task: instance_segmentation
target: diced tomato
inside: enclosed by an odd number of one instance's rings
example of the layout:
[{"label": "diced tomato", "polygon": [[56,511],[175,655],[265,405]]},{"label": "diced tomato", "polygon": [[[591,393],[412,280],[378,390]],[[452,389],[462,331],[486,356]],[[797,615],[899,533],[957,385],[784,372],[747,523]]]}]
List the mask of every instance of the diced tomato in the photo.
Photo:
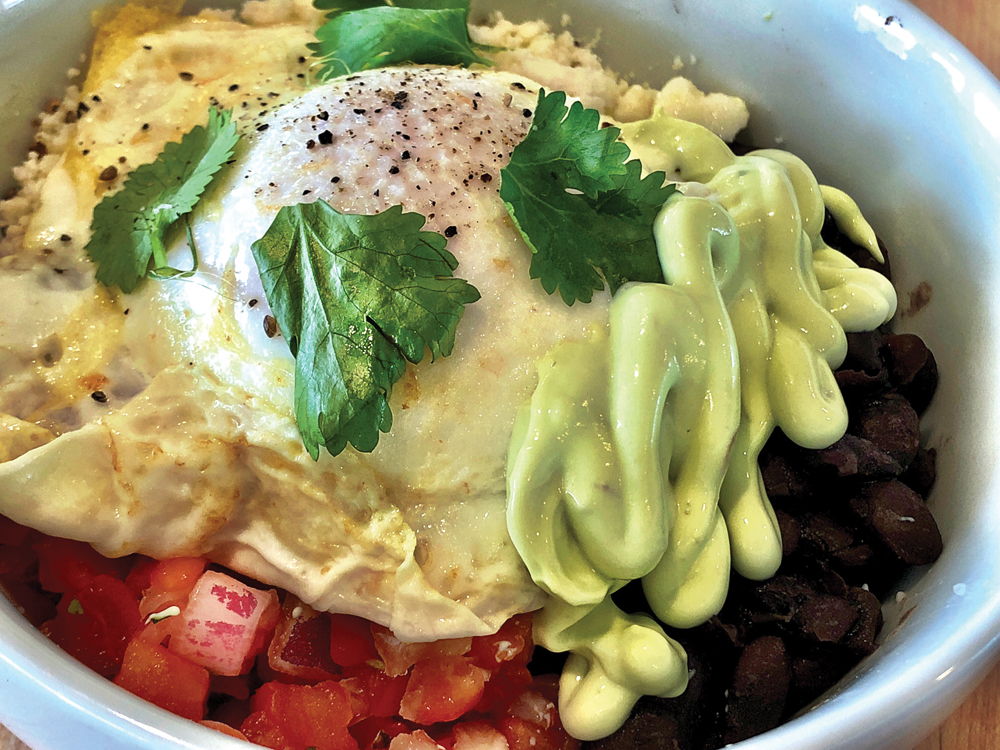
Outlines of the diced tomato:
[{"label": "diced tomato", "polygon": [[540,693],[529,690],[521,693],[510,705],[507,712],[512,717],[522,719],[546,729],[553,727],[557,722],[557,712],[555,703]]},{"label": "diced tomato", "polygon": [[129,641],[141,624],[137,603],[123,582],[107,575],[97,575],[87,586],[64,595],[57,609],[57,616],[42,627],[43,632],[62,648],[90,668],[106,677],[113,677],[119,670]]},{"label": "diced tomato", "polygon": [[44,623],[56,617],[57,613],[57,595],[42,590],[36,583],[32,585],[21,580],[11,580],[0,576],[0,596],[6,596],[34,627],[41,628]]},{"label": "diced tomato", "polygon": [[252,649],[257,641],[256,632],[268,607],[277,606],[277,594],[273,591],[264,592],[250,587],[223,573],[208,571],[199,578],[180,616],[180,620],[169,643],[170,650],[206,668],[214,674],[237,675],[253,658]]},{"label": "diced tomato", "polygon": [[435,742],[424,730],[418,730],[407,734],[400,734],[393,738],[389,746],[389,750],[439,750],[442,746]]},{"label": "diced tomato", "polygon": [[141,599],[144,592],[150,587],[152,571],[160,564],[155,560],[142,555],[136,555],[134,563],[125,580],[126,584],[137,600]]},{"label": "diced tomato", "polygon": [[379,657],[369,621],[354,616],[343,614],[331,614],[330,618],[331,624],[330,652],[332,660],[337,664],[343,667],[352,667],[364,664]]},{"label": "diced tomato", "polygon": [[11,582],[29,582],[37,571],[32,569],[38,564],[38,555],[33,549],[20,546],[0,546],[0,579]]},{"label": "diced tomato", "polygon": [[399,714],[401,701],[409,680],[409,675],[390,677],[384,672],[367,665],[362,665],[344,673],[350,675],[340,683],[348,690],[356,707],[354,716],[358,720],[369,717],[390,717]]},{"label": "diced tomato", "polygon": [[208,561],[204,558],[174,558],[157,563],[149,573],[149,584],[143,592],[140,611],[144,619],[155,613],[161,612],[173,606],[184,608],[193,589],[206,568]]},{"label": "diced tomato", "polygon": [[524,666],[530,661],[534,646],[532,636],[532,614],[516,615],[505,623],[495,635],[474,637],[468,655],[474,664],[485,669],[494,670],[506,664],[518,664]]},{"label": "diced tomato", "polygon": [[371,717],[352,725],[350,729],[351,734],[358,742],[360,750],[373,750],[377,740],[377,748],[384,750],[391,739],[401,734],[412,732],[417,728],[410,723],[403,722],[393,718],[381,717]]},{"label": "diced tomato", "polygon": [[289,675],[308,682],[318,682],[332,679],[342,672],[330,657],[331,623],[328,615],[318,612],[289,593],[281,609],[281,616],[267,652],[269,666],[278,673]]},{"label": "diced tomato", "polygon": [[456,750],[509,750],[507,741],[504,735],[488,723],[484,721],[475,721],[456,724],[453,730],[453,740],[452,747]]},{"label": "diced tomato", "polygon": [[300,750],[311,747],[321,750],[358,750],[357,742],[347,730],[353,716],[347,691],[336,682],[328,681],[313,686],[269,683],[261,687],[252,700],[252,712],[240,728],[243,734],[252,742],[277,750]]},{"label": "diced tomato", "polygon": [[534,679],[529,689],[521,693],[511,704],[508,710],[508,716],[497,723],[497,727],[504,733],[511,750],[578,750],[581,743],[566,732],[559,718],[556,706],[558,698],[558,675],[545,675]]},{"label": "diced tomato", "polygon": [[415,664],[427,659],[445,656],[460,656],[468,653],[472,644],[472,638],[445,639],[426,643],[405,643],[396,638],[388,628],[372,623],[371,628],[376,648],[385,666],[387,674],[391,676],[399,676],[404,674]]},{"label": "diced tomato", "polygon": [[19,524],[3,516],[0,516],[0,545],[20,546],[26,540],[31,531],[28,527]]},{"label": "diced tomato", "polygon": [[208,728],[213,729],[225,735],[249,742],[242,732],[227,725],[221,722],[209,720],[202,720],[199,723]]},{"label": "diced tomato", "polygon": [[511,750],[559,750],[559,746],[544,728],[538,725],[516,717],[508,717],[498,722],[498,727],[505,737]]},{"label": "diced tomato", "polygon": [[532,684],[532,676],[525,666],[506,666],[493,675],[485,685],[483,695],[476,707],[475,711],[486,714],[499,715],[506,714],[510,705],[524,690]]},{"label": "diced tomato", "polygon": [[402,701],[399,716],[423,725],[457,719],[477,704],[484,693],[485,671],[471,663],[469,659],[461,656],[444,656],[421,661],[414,666]]},{"label": "diced tomato", "polygon": [[159,645],[140,638],[135,638],[128,644],[121,670],[113,681],[135,695],[178,715],[196,721],[203,719],[210,681],[207,670],[190,662]]},{"label": "diced tomato", "polygon": [[39,556],[39,579],[43,588],[51,592],[63,593],[85,589],[99,574],[120,579],[124,578],[123,565],[131,564],[125,561],[108,559],[100,555],[88,544],[78,541],[46,537],[34,544],[33,548]]}]

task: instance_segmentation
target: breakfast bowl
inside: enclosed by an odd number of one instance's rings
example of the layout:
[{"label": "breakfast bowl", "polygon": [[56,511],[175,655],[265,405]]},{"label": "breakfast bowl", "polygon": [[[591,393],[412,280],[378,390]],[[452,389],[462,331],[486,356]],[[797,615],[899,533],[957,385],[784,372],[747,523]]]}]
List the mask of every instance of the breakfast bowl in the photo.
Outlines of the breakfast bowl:
[{"label": "breakfast bowl", "polygon": [[[568,22],[577,39],[592,40],[605,65],[658,87],[679,69],[703,89],[742,96],[750,110],[749,127],[740,139],[759,147],[785,149],[806,160],[820,181],[850,193],[892,253],[893,279],[900,300],[894,330],[919,334],[936,354],[941,384],[921,423],[925,444],[937,450],[938,476],[929,503],[942,533],[945,549],[935,565],[907,572],[884,602],[880,646],[831,690],[785,725],[738,745],[747,748],[909,748],[943,719],[994,664],[1000,615],[1000,579],[991,531],[1000,523],[1000,505],[995,499],[997,441],[992,427],[1000,410],[994,381],[1000,365],[995,297],[1000,193],[1000,88],[981,63],[905,1],[876,6],[850,2],[700,2],[646,0],[627,4],[590,0],[532,3],[511,0],[496,7],[515,22],[542,17],[555,27]],[[0,720],[35,749],[90,746],[110,748],[239,747],[236,742],[139,700],[70,659],[26,621],[6,599],[0,598]],[[23,0],[0,4],[0,97],[4,137],[0,166],[5,191],[11,167],[21,162],[32,142],[30,120],[64,87],[67,68],[81,67],[92,36],[90,13],[106,3]],[[495,9],[473,5],[473,19]]]}]

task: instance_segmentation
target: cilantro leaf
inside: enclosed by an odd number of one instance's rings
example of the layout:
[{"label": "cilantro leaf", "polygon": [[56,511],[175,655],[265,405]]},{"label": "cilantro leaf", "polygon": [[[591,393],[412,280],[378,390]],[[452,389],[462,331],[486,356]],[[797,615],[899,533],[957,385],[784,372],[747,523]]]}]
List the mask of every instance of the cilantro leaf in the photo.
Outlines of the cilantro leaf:
[{"label": "cilantro leaf", "polygon": [[390,3],[385,0],[314,0],[313,5],[316,9],[336,13],[347,12],[375,7],[386,7],[429,9],[444,9],[448,8],[463,9],[468,12],[470,8],[470,0],[394,0]]},{"label": "cilantro leaf", "polygon": [[[163,238],[169,226],[192,210],[214,176],[231,156],[239,138],[230,113],[211,108],[207,126],[197,126],[183,136],[179,143],[168,143],[153,162],[139,167],[130,174],[121,190],[104,198],[95,208],[91,225],[92,236],[85,249],[97,266],[96,278],[108,287],[117,286],[125,293],[131,293],[143,276],[154,275],[160,278],[172,278],[187,273],[168,268]],[[151,258],[155,268],[149,269]]]},{"label": "cilantro leaf", "polygon": [[566,304],[591,301],[593,292],[609,286],[613,294],[626,281],[663,282],[653,232],[654,218],[675,187],[663,185],[665,174],[659,171],[642,178],[639,160],[628,161],[631,150],[617,139],[620,131],[614,127],[600,128],[599,114],[575,102],[567,109],[565,92],[547,93],[541,89],[530,133],[513,151],[507,166],[501,172],[500,194],[512,218],[534,254],[530,268],[531,278],[538,278],[549,295],[558,290]]},{"label": "cilantro leaf", "polygon": [[405,63],[450,65],[493,64],[478,55],[468,33],[469,0],[407,0],[389,5],[373,0],[316,0],[316,8],[333,10],[326,23],[316,32],[318,42],[308,45],[322,63],[317,78],[322,81],[355,72]]},{"label": "cilantro leaf", "polygon": [[421,231],[425,218],[396,206],[374,216],[341,214],[323,201],[281,208],[266,234],[251,246],[268,302],[296,360],[295,413],[306,449],[316,460],[321,445],[336,456],[349,442],[360,451],[373,451],[381,432],[391,429],[392,417],[388,402],[393,384],[403,376],[407,361],[419,364],[427,347],[433,358],[450,355],[464,306],[479,299],[479,292],[467,282],[452,276],[458,261],[445,249],[446,239],[437,233]]}]

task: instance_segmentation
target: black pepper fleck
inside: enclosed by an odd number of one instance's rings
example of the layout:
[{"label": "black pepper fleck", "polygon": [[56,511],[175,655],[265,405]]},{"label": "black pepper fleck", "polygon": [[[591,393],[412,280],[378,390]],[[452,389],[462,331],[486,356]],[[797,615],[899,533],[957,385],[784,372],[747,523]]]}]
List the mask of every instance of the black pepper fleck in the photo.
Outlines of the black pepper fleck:
[{"label": "black pepper fleck", "polygon": [[279,332],[278,326],[276,318],[270,315],[264,315],[263,324],[264,331],[268,338],[274,338]]},{"label": "black pepper fleck", "polygon": [[256,306],[258,304],[258,300],[256,298],[252,299],[248,302],[248,306],[252,308]]},{"label": "black pepper fleck", "polygon": [[451,225],[446,228],[443,235],[447,238],[451,238],[457,235],[458,231],[456,225]]},{"label": "black pepper fleck", "polygon": [[389,174],[393,175],[398,174],[400,170],[398,166],[392,165],[389,170]]},{"label": "black pepper fleck", "polygon": [[522,115],[526,118],[529,118],[533,115],[532,110],[528,108],[524,108],[522,111]]},{"label": "black pepper fleck", "polygon": [[66,234],[62,234],[59,239],[63,242],[70,242],[72,238],[71,237],[70,235]]},{"label": "black pepper fleck", "polygon": [[102,391],[99,390],[92,393],[91,396],[93,400],[99,403],[107,403],[108,399],[107,395]]},{"label": "black pepper fleck", "polygon": [[184,81],[189,81],[193,80],[194,76],[191,72],[179,72],[179,78]]},{"label": "black pepper fleck", "polygon": [[309,139],[306,143],[306,148],[311,150],[311,149],[315,148],[316,144],[315,140]]},{"label": "black pepper fleck", "polygon": [[319,143],[323,145],[328,145],[332,144],[333,140],[333,134],[327,130],[320,133],[318,137]]},{"label": "black pepper fleck", "polygon": [[108,182],[112,181],[116,179],[118,175],[118,171],[116,167],[112,165],[107,167],[100,173],[99,178],[100,181]]},{"label": "black pepper fleck", "polygon": [[335,184],[340,182],[340,179],[342,179],[338,176],[336,176],[331,179],[331,182]]}]

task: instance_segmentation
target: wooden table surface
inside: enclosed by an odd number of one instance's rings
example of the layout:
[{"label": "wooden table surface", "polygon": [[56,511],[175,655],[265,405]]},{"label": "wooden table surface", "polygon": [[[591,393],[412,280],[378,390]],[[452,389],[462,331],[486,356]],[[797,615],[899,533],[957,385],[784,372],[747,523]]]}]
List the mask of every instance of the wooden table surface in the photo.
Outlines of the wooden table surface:
[{"label": "wooden table surface", "polygon": [[[913,750],[1000,750],[1000,666],[998,664],[983,682],[949,718]],[[1000,78],[1000,0],[911,0],[964,44]],[[13,750],[24,746],[16,742],[0,725],[0,750]]]}]

